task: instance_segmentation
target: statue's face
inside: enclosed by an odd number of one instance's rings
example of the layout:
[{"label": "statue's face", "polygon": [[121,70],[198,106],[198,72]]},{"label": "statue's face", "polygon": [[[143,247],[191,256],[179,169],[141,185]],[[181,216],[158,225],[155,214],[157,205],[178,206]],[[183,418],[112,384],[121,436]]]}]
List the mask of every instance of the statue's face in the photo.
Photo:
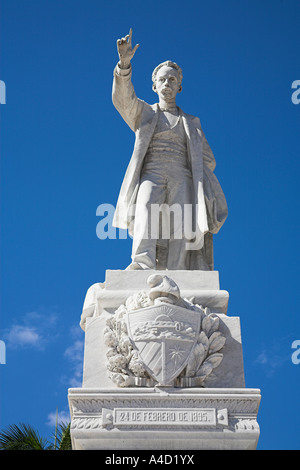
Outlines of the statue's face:
[{"label": "statue's face", "polygon": [[163,98],[165,101],[174,100],[177,94],[180,90],[179,78],[177,70],[172,67],[164,66],[159,69],[157,74],[154,88],[160,98]]}]

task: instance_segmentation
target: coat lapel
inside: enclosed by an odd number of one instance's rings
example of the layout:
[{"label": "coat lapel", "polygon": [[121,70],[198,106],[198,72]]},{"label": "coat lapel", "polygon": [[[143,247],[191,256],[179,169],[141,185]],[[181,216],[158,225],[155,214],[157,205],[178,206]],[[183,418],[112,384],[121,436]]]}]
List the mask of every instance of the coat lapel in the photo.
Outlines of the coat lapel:
[{"label": "coat lapel", "polygon": [[[208,230],[207,216],[205,203],[203,181],[203,160],[201,132],[200,127],[197,125],[198,119],[185,114],[185,113],[180,110],[181,114],[182,114],[184,126],[187,137],[187,143],[188,157],[190,162],[193,180],[194,194],[194,199],[196,211],[196,226],[200,231],[200,239],[201,239],[199,248],[201,248],[203,243],[203,236]],[[199,128],[200,134],[198,131]]]},{"label": "coat lapel", "polygon": [[130,224],[135,212],[134,208],[139,187],[141,171],[144,159],[158,120],[158,104],[151,106],[145,103],[144,104],[144,109],[141,117],[141,121],[136,133],[135,145],[132,156],[123,180],[113,221],[113,226],[126,229]]}]

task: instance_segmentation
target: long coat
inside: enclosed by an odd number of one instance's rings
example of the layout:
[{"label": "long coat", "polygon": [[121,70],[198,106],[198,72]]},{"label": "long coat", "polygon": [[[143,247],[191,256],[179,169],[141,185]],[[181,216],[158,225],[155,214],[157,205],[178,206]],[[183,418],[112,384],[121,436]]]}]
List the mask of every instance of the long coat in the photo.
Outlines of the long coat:
[{"label": "long coat", "polygon": [[[141,171],[146,153],[154,132],[158,118],[159,104],[150,105],[136,97],[131,80],[131,69],[123,70],[117,66],[114,71],[114,75],[112,95],[113,104],[131,129],[135,132],[136,137],[133,153],[123,180],[112,225],[124,229],[128,229],[129,233],[133,236],[135,205],[139,188]],[[202,129],[199,118],[185,113],[180,110],[183,120],[187,143],[187,149],[193,181],[195,211],[195,229],[199,230],[201,234],[217,233],[224,222],[228,213],[226,199],[219,183],[213,172],[216,166],[215,159]]]}]

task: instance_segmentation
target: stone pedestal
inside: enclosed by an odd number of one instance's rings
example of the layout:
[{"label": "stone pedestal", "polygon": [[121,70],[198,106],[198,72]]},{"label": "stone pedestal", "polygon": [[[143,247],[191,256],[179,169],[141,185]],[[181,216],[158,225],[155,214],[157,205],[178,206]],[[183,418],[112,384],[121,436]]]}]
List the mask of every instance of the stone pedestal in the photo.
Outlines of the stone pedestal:
[{"label": "stone pedestal", "polygon": [[[245,388],[242,347],[239,317],[227,316],[228,292],[220,290],[218,271],[146,271],[107,271],[105,283],[94,284],[87,292],[81,318],[81,325],[85,332],[84,370],[82,388],[69,390],[69,403],[71,414],[71,436],[74,449],[162,449],[166,450],[189,449],[255,449],[259,435],[259,427],[256,419],[260,400],[260,390]],[[138,331],[150,324],[155,334],[152,343],[128,324],[139,318]],[[138,359],[129,373],[124,348],[127,339]],[[160,343],[157,337],[159,328],[165,328],[170,318],[175,325]],[[150,290],[154,299],[151,305],[133,305],[136,299],[145,301],[141,294]],[[163,282],[150,289],[147,281],[154,274],[155,278],[172,279],[174,283]],[[147,362],[149,345],[156,362],[154,366]],[[122,337],[123,345],[116,345],[112,338]],[[168,377],[168,369],[176,364],[175,372]],[[203,365],[195,374],[198,357]],[[175,361],[167,360],[166,347]],[[126,333],[120,333],[125,324]],[[193,337],[193,328],[198,331]]]},{"label": "stone pedestal", "polygon": [[69,389],[69,399],[72,416],[72,427],[71,431],[73,448],[84,450],[102,449],[109,450],[213,450],[252,450],[256,448],[259,435],[259,427],[256,420],[260,399],[260,391],[253,389],[226,389],[216,388],[202,389],[130,388],[120,390],[112,389],[82,389]]}]

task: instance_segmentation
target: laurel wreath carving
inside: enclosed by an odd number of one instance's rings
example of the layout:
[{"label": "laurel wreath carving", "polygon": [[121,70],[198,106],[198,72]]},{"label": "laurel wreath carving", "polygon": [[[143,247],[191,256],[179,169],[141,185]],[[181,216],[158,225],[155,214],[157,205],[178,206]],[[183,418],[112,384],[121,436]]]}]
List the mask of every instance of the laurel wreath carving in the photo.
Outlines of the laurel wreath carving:
[{"label": "laurel wreath carving", "polygon": [[[190,355],[188,363],[184,371],[180,375],[178,379],[181,385],[202,386],[205,380],[217,366],[219,366],[223,358],[223,354],[219,351],[225,346],[226,338],[219,330],[219,317],[216,315],[210,312],[209,308],[204,308],[201,306],[195,306],[196,308],[200,308],[202,311],[202,315],[200,333],[196,344]],[[191,380],[183,380],[188,378]]]},{"label": "laurel wreath carving", "polygon": [[[141,292],[136,295],[128,298],[125,304],[120,306],[112,317],[107,320],[107,325],[104,331],[104,340],[108,350],[106,355],[108,360],[107,368],[110,379],[120,387],[140,386],[145,387],[152,387],[157,383],[148,373],[134,346],[128,334],[126,319],[126,312],[139,309],[152,305],[146,292]],[[209,308],[196,305],[184,298],[185,308],[198,311],[201,316],[200,328],[197,341],[191,353],[187,364],[185,368],[177,378],[174,385],[178,387],[195,386],[203,387],[205,380],[222,361],[223,355],[221,351],[224,346],[226,339],[219,329],[219,316],[210,312]]]},{"label": "laurel wreath carving", "polygon": [[107,320],[107,326],[104,331],[104,342],[108,347],[107,356],[108,362],[107,367],[109,376],[114,383],[121,387],[138,386],[155,386],[155,381],[149,375],[145,368],[143,363],[139,357],[138,352],[134,347],[132,342],[128,335],[126,319],[126,314],[128,310],[136,310],[148,306],[150,300],[145,292],[140,293],[127,299],[126,304],[119,307],[111,318]]}]

